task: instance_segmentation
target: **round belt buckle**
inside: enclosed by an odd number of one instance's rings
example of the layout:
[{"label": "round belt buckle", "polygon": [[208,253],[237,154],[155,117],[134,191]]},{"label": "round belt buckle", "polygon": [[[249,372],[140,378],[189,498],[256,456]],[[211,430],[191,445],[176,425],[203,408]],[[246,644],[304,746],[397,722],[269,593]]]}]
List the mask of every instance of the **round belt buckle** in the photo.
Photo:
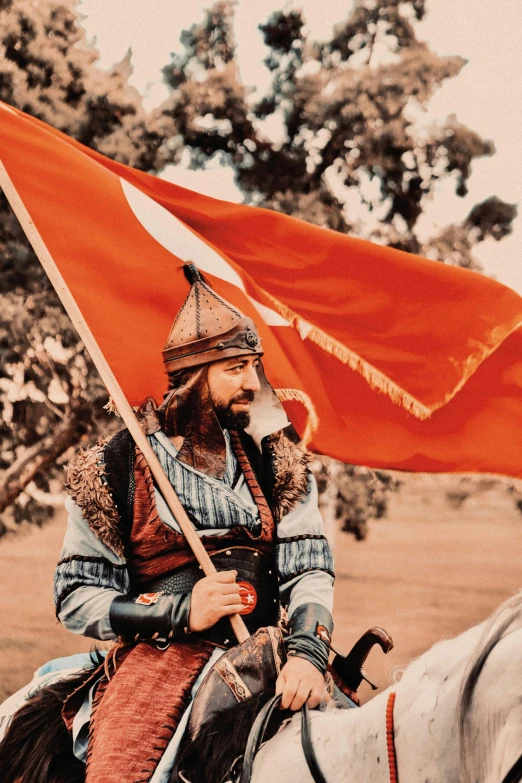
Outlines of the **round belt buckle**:
[{"label": "round belt buckle", "polygon": [[257,593],[254,587],[251,583],[244,581],[240,581],[237,583],[240,588],[241,594],[241,601],[244,607],[239,613],[241,615],[248,615],[254,610],[257,604]]}]

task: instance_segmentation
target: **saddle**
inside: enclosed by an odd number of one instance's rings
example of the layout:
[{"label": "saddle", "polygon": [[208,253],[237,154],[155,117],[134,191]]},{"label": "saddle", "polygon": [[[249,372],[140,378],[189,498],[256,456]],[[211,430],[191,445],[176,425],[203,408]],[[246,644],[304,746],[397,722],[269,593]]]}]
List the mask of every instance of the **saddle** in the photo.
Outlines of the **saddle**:
[{"label": "saddle", "polygon": [[[241,772],[237,783],[250,783],[252,774],[255,757],[263,740],[269,723],[274,711],[278,707],[281,700],[281,695],[274,695],[267,703],[259,713],[254,723],[247,742]],[[313,779],[315,783],[326,783],[315,754],[311,740],[308,709],[306,702],[301,709],[301,742],[306,761]]]},{"label": "saddle", "polygon": [[286,653],[283,641],[283,633],[279,627],[268,626],[260,628],[242,643],[226,651],[212,667],[201,684],[194,699],[187,729],[189,739],[194,740],[198,733],[206,727],[216,713],[220,713],[261,694],[272,692],[279,673],[286,660]]},{"label": "saddle", "polygon": [[[248,783],[255,757],[281,696],[273,696],[276,681],[280,671],[286,660],[283,631],[278,627],[261,628],[244,642],[225,652],[205,677],[194,700],[187,730],[189,741],[193,741],[221,714],[258,698],[258,705],[264,703],[252,726],[243,759],[240,783]],[[373,627],[362,636],[346,656],[336,653],[325,679],[330,694],[343,701],[342,693],[350,699],[344,706],[358,706],[357,690],[363,679],[376,688],[368,679],[363,666],[373,646],[378,644],[386,654],[393,648],[393,640],[383,628]],[[308,711],[305,703],[302,712],[302,740],[304,753],[312,775],[316,783],[325,783],[313,751],[309,732]],[[233,779],[238,779],[234,773]]]}]

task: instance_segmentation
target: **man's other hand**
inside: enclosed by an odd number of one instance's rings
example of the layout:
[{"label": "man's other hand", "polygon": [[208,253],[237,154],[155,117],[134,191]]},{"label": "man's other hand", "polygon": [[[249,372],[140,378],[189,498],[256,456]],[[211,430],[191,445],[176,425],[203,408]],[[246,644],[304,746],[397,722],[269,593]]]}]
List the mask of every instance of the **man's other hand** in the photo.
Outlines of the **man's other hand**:
[{"label": "man's other hand", "polygon": [[241,593],[240,588],[236,581],[237,571],[223,571],[213,575],[205,577],[196,583],[192,591],[189,624],[189,630],[193,632],[203,631],[211,627],[223,617],[240,612],[244,607],[241,601]]},{"label": "man's other hand", "polygon": [[324,677],[318,669],[309,661],[293,654],[282,669],[276,683],[276,694],[282,694],[281,709],[299,710],[306,701],[308,708],[315,708],[323,699],[329,700]]}]

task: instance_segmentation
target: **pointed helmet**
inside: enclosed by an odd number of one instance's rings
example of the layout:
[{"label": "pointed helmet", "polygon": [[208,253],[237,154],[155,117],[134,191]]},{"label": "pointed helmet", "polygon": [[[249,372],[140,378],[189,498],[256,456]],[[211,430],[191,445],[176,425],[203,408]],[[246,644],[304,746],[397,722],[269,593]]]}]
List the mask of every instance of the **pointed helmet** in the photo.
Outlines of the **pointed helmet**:
[{"label": "pointed helmet", "polygon": [[[204,280],[193,263],[184,265],[184,273],[191,285],[190,291],[175,320],[162,354],[169,381],[169,388],[160,407],[145,405],[140,412],[146,423],[148,435],[161,429],[170,438],[180,436],[183,440],[176,459],[214,478],[222,479],[226,469],[226,445],[225,438],[212,401],[208,384],[208,365],[215,361],[246,355],[263,355],[261,342],[255,323],[214,291]],[[260,449],[263,437],[289,425],[286,414],[265,375],[260,361],[256,369],[261,386],[251,406],[252,420],[246,430]]]},{"label": "pointed helmet", "polygon": [[235,307],[221,297],[206,283],[193,263],[184,265],[185,276],[191,284],[190,291],[175,320],[162,354],[164,363],[168,374],[215,361],[243,355],[262,354],[261,341],[255,324],[252,319],[245,316]]}]

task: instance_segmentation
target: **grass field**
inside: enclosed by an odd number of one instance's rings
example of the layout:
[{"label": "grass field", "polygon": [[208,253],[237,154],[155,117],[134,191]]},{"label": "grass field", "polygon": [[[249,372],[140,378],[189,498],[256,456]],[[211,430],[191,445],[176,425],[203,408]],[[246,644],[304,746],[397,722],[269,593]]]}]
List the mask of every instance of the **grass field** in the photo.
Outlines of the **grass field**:
[{"label": "grass field", "polygon": [[[337,571],[334,645],[344,651],[371,625],[382,625],[395,639],[395,649],[386,657],[377,649],[367,662],[367,673],[382,687],[388,686],[393,668],[406,664],[442,638],[455,635],[488,616],[499,603],[522,587],[520,556],[522,540],[522,517],[505,491],[497,488],[468,499],[460,510],[453,509],[446,503],[443,483],[417,478],[409,482],[393,497],[388,519],[371,523],[369,538],[360,544],[341,532],[335,534],[335,551]],[[0,701],[28,681],[39,664],[54,657],[90,649],[92,641],[74,636],[63,629],[55,620],[52,597],[52,580],[65,528],[65,515],[62,511],[42,530],[29,530],[0,540]],[[369,696],[369,687],[363,684],[361,692],[363,699]]]}]

